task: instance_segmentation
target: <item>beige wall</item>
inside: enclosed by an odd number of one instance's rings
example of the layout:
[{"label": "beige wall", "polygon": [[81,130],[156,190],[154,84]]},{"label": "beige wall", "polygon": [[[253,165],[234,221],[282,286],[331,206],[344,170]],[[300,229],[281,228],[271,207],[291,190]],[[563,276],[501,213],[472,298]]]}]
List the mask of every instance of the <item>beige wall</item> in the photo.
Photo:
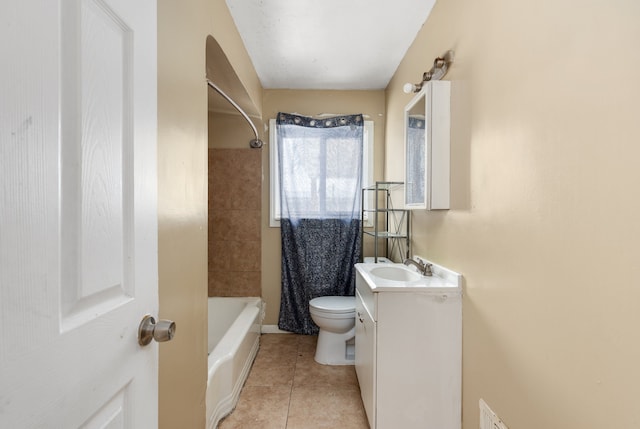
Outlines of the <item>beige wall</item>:
[{"label": "beige wall", "polygon": [[159,269],[160,317],[174,320],[177,325],[176,337],[171,341],[160,345],[159,420],[161,428],[191,427],[203,429],[205,421],[204,401],[206,389],[206,334],[207,260],[206,208],[207,93],[204,84],[206,22],[202,19],[201,10],[207,6],[205,1],[191,0],[183,3],[158,2],[158,96],[159,148],[158,153]]},{"label": "beige wall", "polygon": [[483,397],[511,429],[578,429],[607,427],[632,428],[640,426],[640,344],[638,332],[640,325],[640,264],[638,260],[640,236],[640,167],[640,129],[638,125],[640,54],[640,3],[629,1],[610,2],[557,0],[552,2],[440,0],[387,88],[386,179],[402,179],[402,110],[411,97],[402,93],[402,83],[418,81],[437,55],[454,48],[456,61],[446,78],[452,81],[452,210],[414,213],[414,252],[464,274],[463,405],[464,429],[478,429],[478,400]]},{"label": "beige wall", "polygon": [[207,304],[207,88],[205,82],[206,37],[211,34],[219,43],[255,105],[261,105],[262,90],[257,77],[223,0],[185,0],[180,2],[158,2],[158,165],[159,271],[160,317],[173,319],[177,324],[177,335],[171,342],[160,345],[159,418],[161,428],[205,428],[205,409],[207,341]]},{"label": "beige wall", "polygon": [[[252,130],[243,117],[238,114],[234,113],[215,112],[209,111],[208,118],[209,148],[226,149],[246,149],[250,147],[249,142],[255,138]],[[251,118],[258,130],[262,127],[262,122],[256,118]]]},{"label": "beige wall", "polygon": [[[384,102],[384,91],[311,91],[289,90],[265,90],[263,96],[263,118],[266,123],[271,119],[275,119],[277,112],[297,113],[308,116],[317,116],[321,114],[350,114],[361,113],[365,116],[365,120],[374,120],[375,148],[374,159],[376,180],[382,180],[385,111]],[[277,325],[280,301],[281,277],[281,262],[280,229],[269,227],[269,154],[267,145],[263,150],[263,170],[264,178],[263,182],[262,221],[262,284],[263,298],[266,303],[266,314],[264,323],[270,325]]]}]

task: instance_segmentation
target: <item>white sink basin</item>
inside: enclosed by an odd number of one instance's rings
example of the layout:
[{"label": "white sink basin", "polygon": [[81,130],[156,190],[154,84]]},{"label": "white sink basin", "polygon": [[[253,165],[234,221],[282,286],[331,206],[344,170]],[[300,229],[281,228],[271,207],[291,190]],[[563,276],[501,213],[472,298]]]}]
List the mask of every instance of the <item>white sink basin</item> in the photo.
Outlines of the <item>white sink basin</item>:
[{"label": "white sink basin", "polygon": [[453,292],[457,293],[461,292],[461,275],[436,264],[432,264],[433,276],[423,276],[411,267],[396,263],[386,263],[382,264],[370,263],[359,263],[355,265],[357,271],[356,280],[356,285],[360,293],[367,293],[361,291],[368,291],[369,295],[378,292],[423,292],[440,294]]},{"label": "white sink basin", "polygon": [[391,266],[383,266],[374,268],[370,270],[370,273],[375,276],[387,280],[405,282],[409,282],[418,280],[422,278],[420,274],[404,266],[400,265],[395,265]]}]

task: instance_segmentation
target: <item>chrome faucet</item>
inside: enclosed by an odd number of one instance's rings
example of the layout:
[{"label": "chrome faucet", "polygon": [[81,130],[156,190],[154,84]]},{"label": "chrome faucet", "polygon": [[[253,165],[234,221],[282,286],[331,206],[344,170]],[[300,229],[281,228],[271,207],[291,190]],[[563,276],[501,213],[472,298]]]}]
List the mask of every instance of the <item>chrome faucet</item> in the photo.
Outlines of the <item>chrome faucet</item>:
[{"label": "chrome faucet", "polygon": [[403,263],[407,266],[412,265],[414,265],[423,276],[432,276],[432,269],[431,271],[432,264],[424,262],[416,261],[410,258],[406,258]]}]

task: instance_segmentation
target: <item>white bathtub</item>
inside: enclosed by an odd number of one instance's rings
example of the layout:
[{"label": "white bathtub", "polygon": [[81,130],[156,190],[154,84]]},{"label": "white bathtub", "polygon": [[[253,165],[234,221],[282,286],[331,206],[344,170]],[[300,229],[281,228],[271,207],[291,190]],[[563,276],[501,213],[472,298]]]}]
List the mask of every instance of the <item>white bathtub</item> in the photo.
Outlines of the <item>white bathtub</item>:
[{"label": "white bathtub", "polygon": [[221,419],[232,411],[236,404],[242,387],[247,377],[259,346],[261,324],[263,317],[262,300],[258,298],[221,298],[208,298],[209,325],[208,330],[208,376],[206,398],[207,429],[215,429]]}]

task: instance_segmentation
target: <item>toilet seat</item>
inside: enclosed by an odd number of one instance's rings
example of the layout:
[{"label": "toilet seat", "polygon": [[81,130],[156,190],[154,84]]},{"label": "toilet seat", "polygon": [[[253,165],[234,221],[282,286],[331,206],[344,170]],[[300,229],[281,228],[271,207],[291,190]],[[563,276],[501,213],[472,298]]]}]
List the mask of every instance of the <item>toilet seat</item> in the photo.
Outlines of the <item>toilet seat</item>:
[{"label": "toilet seat", "polygon": [[334,316],[355,315],[355,296],[325,296],[312,299],[309,303],[310,311],[328,317]]}]

